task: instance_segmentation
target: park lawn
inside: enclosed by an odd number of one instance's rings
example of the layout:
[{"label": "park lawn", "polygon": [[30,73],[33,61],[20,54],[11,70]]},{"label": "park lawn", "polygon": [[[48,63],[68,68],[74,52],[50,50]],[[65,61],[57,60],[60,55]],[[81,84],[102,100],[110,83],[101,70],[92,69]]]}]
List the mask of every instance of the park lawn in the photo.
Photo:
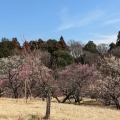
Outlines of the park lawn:
[{"label": "park lawn", "polygon": [[[83,105],[83,104],[79,106],[80,105],[66,104],[61,104],[54,101],[56,100],[52,100],[51,105],[51,120],[120,120],[120,111],[115,109],[116,108],[104,107],[103,106]],[[32,120],[29,118],[33,115],[37,116],[44,117],[45,113],[46,106],[46,102],[39,99],[33,99],[33,97],[30,101],[29,98],[27,103],[28,104],[26,104],[24,99],[18,99],[18,100],[7,98],[0,98],[0,120]]]}]

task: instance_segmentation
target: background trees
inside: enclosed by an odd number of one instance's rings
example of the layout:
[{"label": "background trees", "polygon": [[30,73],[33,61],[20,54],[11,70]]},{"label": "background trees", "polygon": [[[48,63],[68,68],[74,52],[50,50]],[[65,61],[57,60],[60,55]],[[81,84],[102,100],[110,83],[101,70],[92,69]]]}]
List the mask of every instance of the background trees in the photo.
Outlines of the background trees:
[{"label": "background trees", "polygon": [[53,52],[58,50],[57,46],[56,46],[58,42],[55,40],[49,39],[47,42],[48,48],[48,52],[53,53]]},{"label": "background trees", "polygon": [[[0,97],[4,92],[8,96],[16,98],[26,96],[26,98],[30,96],[39,97],[47,97],[48,102],[48,106],[50,106],[50,99],[51,95],[56,98],[60,102],[56,96],[63,95],[65,96],[61,102],[65,102],[71,95],[74,96],[75,102],[78,102],[80,105],[80,97],[89,97],[93,96],[101,99],[106,104],[110,104],[111,99],[119,110],[120,108],[120,92],[119,94],[120,88],[120,72],[119,74],[120,69],[119,65],[120,61],[119,48],[120,50],[119,41],[119,33],[118,38],[116,44],[110,44],[110,48],[108,51],[108,45],[104,44],[100,44],[97,46],[90,40],[84,47],[81,43],[74,41],[70,42],[68,47],[65,42],[63,37],[61,36],[59,41],[52,39],[45,41],[41,39],[35,41],[33,40],[29,42],[25,41],[22,48],[16,38],[13,38],[11,42],[9,39],[3,38],[0,44],[0,53],[1,57],[7,57],[0,60]],[[47,112],[49,117],[50,112]],[[47,108],[50,109],[50,107]]]},{"label": "background trees", "polygon": [[64,40],[63,36],[61,36],[59,42],[58,42],[61,46],[62,51],[63,50],[67,50],[68,48]]},{"label": "background trees", "polygon": [[56,51],[54,51],[52,55],[53,59],[52,64],[52,68],[54,69],[58,68],[59,69],[64,68],[64,67],[69,65],[73,63],[74,61],[73,57],[66,51],[60,50]]},{"label": "background trees", "polygon": [[17,53],[21,48],[19,43],[17,39],[18,38],[12,38],[12,40],[10,40],[6,38],[2,38],[1,42],[0,43],[0,58],[5,57],[6,57],[17,54]]},{"label": "background trees", "polygon": [[120,58],[120,53],[119,55],[120,51],[120,32],[119,30],[118,34],[117,38],[118,36],[116,43],[117,44],[112,43],[108,46],[110,46],[110,48],[108,52],[108,53],[112,54],[117,57]]},{"label": "background trees", "polygon": [[71,40],[69,44],[69,46],[70,54],[76,59],[82,56],[83,54],[83,45],[80,43],[73,40]]},{"label": "background trees", "polygon": [[71,40],[69,44],[69,51],[71,55],[74,59],[75,64],[76,63],[80,63],[84,64],[84,62],[83,55],[84,57],[83,45],[79,42],[72,40]]},{"label": "background trees", "polygon": [[118,33],[117,39],[116,46],[120,46],[120,30]]},{"label": "background trees", "polygon": [[107,44],[102,43],[98,45],[97,46],[96,48],[100,55],[101,54],[102,55],[108,52],[109,48],[109,45]]},{"label": "background trees", "polygon": [[99,59],[100,55],[97,53],[93,53],[88,51],[84,51],[84,53],[82,57],[83,64],[89,64],[90,65],[97,62]]},{"label": "background trees", "polygon": [[94,53],[97,53],[98,52],[96,48],[96,44],[94,43],[92,42],[94,41],[90,41],[85,45],[84,50],[87,51]]}]

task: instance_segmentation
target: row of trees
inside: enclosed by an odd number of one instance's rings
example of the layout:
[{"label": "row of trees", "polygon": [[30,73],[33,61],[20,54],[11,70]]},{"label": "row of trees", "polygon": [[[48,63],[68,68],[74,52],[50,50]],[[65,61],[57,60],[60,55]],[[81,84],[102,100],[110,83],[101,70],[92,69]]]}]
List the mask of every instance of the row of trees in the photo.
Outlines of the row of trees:
[{"label": "row of trees", "polygon": [[[44,69],[51,71],[48,67],[45,66],[45,62],[44,58],[43,58],[46,53],[39,50],[37,50],[31,51],[28,46],[28,49],[24,48],[19,56],[15,56],[1,59],[0,62],[0,70],[1,76],[0,74],[1,82],[0,80],[1,84],[1,92],[14,97],[14,98],[23,97],[25,91],[24,90],[24,83],[25,79],[28,79],[28,90],[27,94],[30,95],[30,93],[33,93],[35,97],[36,96],[40,95],[42,93],[36,92],[39,87],[36,87],[36,81],[38,81],[38,78],[45,79],[46,74]],[[90,64],[92,65],[84,64],[77,64],[79,65],[74,64],[69,66],[62,70],[54,71],[54,77],[57,81],[56,82],[57,86],[59,86],[59,89],[64,96],[65,94],[66,98],[65,99],[72,95],[78,94],[77,91],[82,91],[82,87],[87,84],[87,80],[89,80],[88,84],[89,83],[96,83],[96,75],[98,75],[99,80],[105,81],[108,77],[112,77],[110,78],[114,81],[115,78],[116,82],[116,86],[120,83],[118,82],[117,84],[117,78],[119,78],[119,58],[115,58],[114,56],[110,55],[100,58],[97,64]],[[55,92],[53,91],[52,91],[54,96]],[[58,72],[58,75],[55,74]],[[34,76],[38,76],[37,78]],[[104,78],[100,78],[101,76]],[[95,82],[93,81],[95,78]],[[51,59],[46,59],[49,60]],[[38,73],[36,72],[39,71]],[[44,77],[41,76],[43,75]],[[86,88],[88,87],[83,87]]]},{"label": "row of trees", "polygon": [[21,48],[21,47],[17,39],[18,38],[12,38],[11,42],[10,40],[6,38],[2,38],[1,42],[0,43],[0,58],[5,57],[6,57],[16,54],[16,50],[20,50]]},{"label": "row of trees", "polygon": [[63,68],[68,65],[69,65],[74,62],[78,63],[81,62],[82,64],[87,63],[89,63],[88,64],[96,61],[98,56],[101,54],[102,54],[106,53],[108,49],[108,45],[104,44],[101,44],[97,46],[92,42],[94,41],[90,41],[85,45],[82,44],[73,40],[70,41],[69,45],[66,44],[63,37],[61,36],[59,41],[58,41],[54,39],[50,39],[46,41],[45,41],[41,39],[35,41],[31,41],[29,42],[25,41],[21,47],[17,39],[18,38],[12,38],[11,42],[10,40],[6,38],[2,38],[1,42],[0,43],[0,58],[6,57],[18,54],[22,49],[24,47],[28,45],[29,45],[32,47],[29,49],[33,50],[36,48],[42,51],[46,51],[50,54],[51,58],[51,62],[47,63],[48,67],[52,69],[54,69],[59,68],[57,69]]}]

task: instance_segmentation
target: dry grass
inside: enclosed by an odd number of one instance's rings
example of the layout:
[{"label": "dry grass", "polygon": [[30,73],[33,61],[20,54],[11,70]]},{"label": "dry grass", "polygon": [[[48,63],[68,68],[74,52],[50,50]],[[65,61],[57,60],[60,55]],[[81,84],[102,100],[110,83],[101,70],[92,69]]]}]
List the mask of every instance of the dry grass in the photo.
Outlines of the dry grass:
[{"label": "dry grass", "polygon": [[[51,107],[51,120],[120,120],[120,111],[116,110],[117,109],[112,109],[104,108],[96,106],[87,106],[81,105],[81,106],[65,104],[61,104],[54,102],[52,102]],[[41,100],[36,100],[32,99],[31,101],[29,100],[28,99],[28,104],[25,104],[25,100],[24,99],[20,99],[16,101],[15,99],[1,98],[0,99],[0,120],[28,120],[29,115],[39,115],[43,117],[45,114],[46,102],[40,101]]]}]

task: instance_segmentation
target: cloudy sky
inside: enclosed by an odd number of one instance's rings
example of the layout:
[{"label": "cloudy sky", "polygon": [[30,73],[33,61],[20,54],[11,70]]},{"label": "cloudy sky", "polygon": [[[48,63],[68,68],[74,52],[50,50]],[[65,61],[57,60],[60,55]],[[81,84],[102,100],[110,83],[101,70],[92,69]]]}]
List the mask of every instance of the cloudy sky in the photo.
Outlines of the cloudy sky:
[{"label": "cloudy sky", "polygon": [[40,38],[44,40],[53,39],[59,40],[60,36],[62,35],[67,43],[71,40],[80,41],[83,43],[87,43],[90,40],[94,41],[96,44],[103,43],[107,43],[116,42],[118,32],[120,29],[120,0],[0,0],[0,40],[4,37],[11,39],[16,36],[21,44],[25,39],[29,41],[32,40],[37,40]]}]

